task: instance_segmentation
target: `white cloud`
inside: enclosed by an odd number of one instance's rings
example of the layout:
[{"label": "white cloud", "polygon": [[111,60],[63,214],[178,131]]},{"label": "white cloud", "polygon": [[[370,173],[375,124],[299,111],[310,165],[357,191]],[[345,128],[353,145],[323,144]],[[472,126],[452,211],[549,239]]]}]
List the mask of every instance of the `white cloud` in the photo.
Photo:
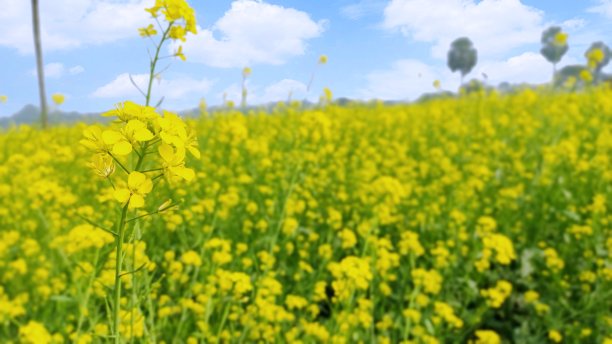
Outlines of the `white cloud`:
[{"label": "white cloud", "polygon": [[390,69],[375,71],[366,75],[367,87],[358,92],[358,97],[366,99],[401,100],[413,100],[417,98],[425,92],[431,92],[435,91],[433,84],[434,80],[441,80],[443,88],[449,90],[453,90],[457,89],[459,83],[459,79],[458,75],[453,75],[446,67],[438,66],[432,66],[416,60],[408,59],[395,61]]},{"label": "white cloud", "polygon": [[291,93],[291,99],[302,99],[306,96],[306,92],[307,86],[303,83],[295,80],[289,79],[284,79],[268,86],[263,90],[263,94],[261,98],[261,102],[265,103],[269,102],[280,101],[286,101]]},{"label": "white cloud", "polygon": [[[68,68],[67,68],[61,63],[55,62],[44,65],[44,74],[46,78],[60,78],[66,75],[76,75],[84,72],[84,68],[82,66],[78,65]],[[33,76],[37,76],[37,69],[33,69],[29,71],[29,74]]]},{"label": "white cloud", "polygon": [[[143,9],[152,5],[153,0],[54,0],[40,2],[40,12],[42,44],[44,51],[68,49],[88,45],[108,43],[138,35],[137,28],[144,26],[150,21],[149,16]],[[33,45],[31,21],[31,2],[24,0],[0,0],[0,23],[0,45],[17,49],[21,53],[33,53]]]},{"label": "white cloud", "polygon": [[[253,105],[266,104],[272,102],[287,101],[291,93],[291,100],[303,100],[307,95],[306,91],[307,87],[305,84],[299,81],[291,79],[282,79],[264,87],[254,84],[247,81],[247,91],[248,89],[247,101],[248,105]],[[242,85],[235,83],[230,85],[217,95],[220,102],[225,94],[226,100],[231,100],[236,104],[240,104]]]},{"label": "white cloud", "polygon": [[382,0],[360,0],[359,2],[344,6],[340,9],[340,13],[344,16],[350,19],[355,20],[359,19],[368,15],[369,14],[383,10],[385,6],[386,1]]},{"label": "white cloud", "polygon": [[458,37],[467,36],[473,41],[481,56],[493,56],[506,53],[517,47],[527,44],[539,42],[543,26],[543,12],[523,4],[518,0],[484,0],[480,1],[470,0],[392,0],[385,9],[383,27],[392,30],[398,30],[403,34],[417,41],[433,43],[432,54],[438,58],[444,58],[451,42]]},{"label": "white cloud", "polygon": [[582,28],[586,26],[587,22],[587,21],[581,18],[572,18],[561,23],[561,27],[567,30],[577,30]]},{"label": "white cloud", "polygon": [[[163,79],[154,81],[152,98],[155,102],[163,95],[165,100],[164,105],[169,101],[192,100],[193,105],[197,104],[197,100],[203,95],[207,93],[212,85],[211,81],[207,79],[195,79],[188,77],[180,77],[172,79]],[[90,95],[95,98],[110,98],[122,100],[133,99],[140,99],[143,97],[130,81],[130,76],[127,72],[119,75],[112,81],[100,87]],[[141,90],[146,91],[148,80],[148,74],[136,74],[131,77]]]},{"label": "white cloud", "polygon": [[[414,100],[424,93],[434,92],[433,81],[439,79],[444,90],[457,91],[460,80],[459,73],[451,73],[447,66],[441,64],[431,65],[415,60],[407,59],[396,61],[389,69],[374,71],[366,75],[367,86],[358,92],[357,97],[366,99],[401,100]],[[473,79],[483,80],[483,73],[487,74],[487,84],[494,86],[504,82],[509,82],[514,84],[523,83],[539,84],[549,82],[552,76],[552,65],[538,53],[532,52],[527,52],[506,59],[485,61],[476,66],[472,72],[466,76],[465,81]],[[575,58],[565,56],[558,68],[578,62]]]},{"label": "white cloud", "polygon": [[599,4],[595,6],[589,8],[587,11],[593,13],[597,13],[610,19],[612,19],[612,0],[598,0]]},{"label": "white cloud", "polygon": [[488,80],[491,85],[497,85],[502,82],[517,83],[526,83],[539,84],[551,81],[553,67],[541,54],[533,52],[527,52],[520,55],[516,56],[500,61],[489,61],[485,62],[480,65],[475,67],[474,76],[481,76],[483,72],[488,76]]},{"label": "white cloud", "polygon": [[76,75],[81,73],[84,72],[85,68],[80,65],[76,65],[68,69],[68,73],[71,75]]},{"label": "white cloud", "polygon": [[[233,2],[230,9],[208,30],[199,28],[198,35],[189,38],[183,45],[188,60],[205,64],[216,67],[242,67],[247,65],[264,64],[281,64],[291,57],[304,54],[306,47],[306,41],[320,35],[324,31],[325,21],[314,22],[307,13],[294,9],[266,3],[262,1],[248,0],[238,0]],[[176,45],[171,48],[172,52],[176,49]]]}]

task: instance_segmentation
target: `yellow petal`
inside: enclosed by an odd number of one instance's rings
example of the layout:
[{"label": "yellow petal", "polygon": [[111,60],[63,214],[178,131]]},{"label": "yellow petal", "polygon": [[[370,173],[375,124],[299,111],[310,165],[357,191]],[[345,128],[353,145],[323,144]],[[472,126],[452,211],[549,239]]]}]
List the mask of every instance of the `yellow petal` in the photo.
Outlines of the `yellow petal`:
[{"label": "yellow petal", "polygon": [[123,137],[119,132],[112,130],[105,130],[102,134],[102,138],[104,143],[110,145],[112,145],[118,142],[123,139]]},{"label": "yellow petal", "polygon": [[116,200],[122,203],[126,203],[130,198],[130,192],[128,189],[122,188],[124,189],[118,189],[114,191],[114,194],[113,194]]},{"label": "yellow petal", "polygon": [[134,138],[139,141],[143,142],[144,141],[148,141],[154,138],[153,134],[147,129],[146,128],[142,128],[137,130],[134,132]]},{"label": "yellow petal", "polygon": [[128,155],[132,150],[132,146],[129,142],[125,141],[120,141],[113,146],[112,153],[118,155]]},{"label": "yellow petal", "polygon": [[200,159],[201,155],[199,149],[195,148],[195,146],[188,146],[187,148],[192,155],[198,159]]},{"label": "yellow petal", "polygon": [[129,173],[128,180],[128,187],[132,190],[136,190],[145,182],[147,178],[143,173],[136,171]]},{"label": "yellow petal", "polygon": [[95,126],[90,126],[84,130],[83,134],[87,139],[94,140],[98,140],[98,139],[101,135],[102,131],[99,127]]},{"label": "yellow petal", "polygon": [[106,117],[118,116],[118,110],[114,109],[103,113],[102,114],[101,116]]},{"label": "yellow petal", "polygon": [[140,196],[142,195],[135,194],[130,198],[129,207],[130,208],[140,208],[144,206],[144,197]]},{"label": "yellow petal", "polygon": [[191,169],[183,167],[179,167],[171,169],[172,172],[188,181],[189,181],[193,180],[195,176],[195,172]]},{"label": "yellow petal", "polygon": [[172,162],[174,159],[174,153],[173,149],[170,145],[163,143],[159,145],[158,150],[159,153],[163,160],[167,162]]},{"label": "yellow petal", "polygon": [[149,193],[152,189],[153,185],[152,181],[148,178],[138,187],[137,192],[140,194],[145,194]]}]

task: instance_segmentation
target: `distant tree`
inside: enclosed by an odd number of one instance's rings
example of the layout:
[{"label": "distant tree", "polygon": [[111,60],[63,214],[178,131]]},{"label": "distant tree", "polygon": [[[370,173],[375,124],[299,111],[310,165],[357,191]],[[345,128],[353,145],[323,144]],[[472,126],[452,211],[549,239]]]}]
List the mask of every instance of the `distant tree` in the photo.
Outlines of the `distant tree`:
[{"label": "distant tree", "polygon": [[447,65],[451,70],[452,72],[461,71],[461,83],[463,86],[463,79],[473,68],[477,62],[477,51],[474,47],[470,39],[466,37],[461,37],[452,42],[451,47],[448,53]]},{"label": "distant tree", "polygon": [[561,28],[557,26],[553,26],[543,31],[541,39],[542,47],[540,51],[543,56],[553,65],[553,79],[556,73],[556,66],[560,61],[569,48],[567,42],[568,34],[562,32]]},{"label": "distant tree", "polygon": [[33,31],[35,48],[38,80],[41,112],[41,122],[42,128],[46,128],[48,124],[48,119],[47,112],[48,114],[44,78],[44,74],[41,41],[40,28],[39,11],[38,0],[32,0],[32,13]]},{"label": "distant tree", "polygon": [[585,53],[585,57],[587,58],[588,68],[592,71],[594,78],[595,82],[598,83],[602,80],[602,69],[610,62],[611,54],[611,50],[605,43],[601,42],[594,42],[590,47]]},{"label": "distant tree", "polygon": [[568,65],[559,70],[556,74],[554,79],[556,86],[564,86],[568,88],[573,89],[583,87],[587,84],[588,80],[586,80],[591,73],[587,67],[583,65]]},{"label": "distant tree", "polygon": [[461,91],[466,93],[466,94],[482,92],[482,91],[486,91],[487,88],[485,83],[477,79],[473,79],[461,87]]}]

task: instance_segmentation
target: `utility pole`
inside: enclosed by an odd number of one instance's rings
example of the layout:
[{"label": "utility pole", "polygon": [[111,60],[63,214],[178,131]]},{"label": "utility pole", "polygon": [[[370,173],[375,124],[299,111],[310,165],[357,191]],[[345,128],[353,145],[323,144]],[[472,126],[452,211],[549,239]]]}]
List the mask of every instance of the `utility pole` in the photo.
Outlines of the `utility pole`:
[{"label": "utility pole", "polygon": [[41,118],[41,125],[44,130],[48,125],[48,114],[47,103],[44,80],[44,74],[42,53],[41,40],[40,28],[39,11],[38,0],[32,0],[32,13],[33,29],[35,49],[36,56],[37,70],[40,102]]}]

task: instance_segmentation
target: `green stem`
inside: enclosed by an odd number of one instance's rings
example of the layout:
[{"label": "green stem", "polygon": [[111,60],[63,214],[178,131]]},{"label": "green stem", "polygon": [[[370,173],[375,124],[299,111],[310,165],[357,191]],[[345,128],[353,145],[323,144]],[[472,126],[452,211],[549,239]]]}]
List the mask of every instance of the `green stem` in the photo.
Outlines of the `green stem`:
[{"label": "green stem", "polygon": [[[114,344],[121,344],[121,337],[119,332],[120,322],[121,281],[121,272],[123,260],[123,244],[125,232],[125,228],[127,223],[126,219],[127,215],[129,202],[123,207],[116,238],[116,257],[115,284],[113,292],[114,304],[113,306]],[[150,69],[148,86],[146,96],[146,107],[150,102],[152,86],[156,67],[159,57],[160,50],[168,36],[169,31],[174,22],[170,22],[161,39],[156,49],[155,55],[150,64]],[[141,154],[138,154],[138,160],[133,171],[138,171],[143,163],[144,154],[149,145],[145,143]],[[129,174],[128,170],[113,157],[124,171]]]},{"label": "green stem", "polygon": [[146,96],[146,101],[145,106],[149,106],[150,102],[152,86],[155,74],[156,65],[159,59],[159,54],[164,42],[165,41],[170,30],[174,22],[170,22],[167,28],[163,33],[161,40],[156,49],[155,55],[150,64],[150,70],[148,86]]},{"label": "green stem", "polygon": [[114,294],[113,317],[114,329],[114,344],[121,344],[121,337],[119,332],[120,322],[120,310],[121,288],[121,273],[123,258],[123,242],[126,222],[125,221],[128,209],[128,203],[122,208],[121,219],[119,224],[118,235],[116,238],[116,259],[115,280],[115,284],[113,292]]}]

